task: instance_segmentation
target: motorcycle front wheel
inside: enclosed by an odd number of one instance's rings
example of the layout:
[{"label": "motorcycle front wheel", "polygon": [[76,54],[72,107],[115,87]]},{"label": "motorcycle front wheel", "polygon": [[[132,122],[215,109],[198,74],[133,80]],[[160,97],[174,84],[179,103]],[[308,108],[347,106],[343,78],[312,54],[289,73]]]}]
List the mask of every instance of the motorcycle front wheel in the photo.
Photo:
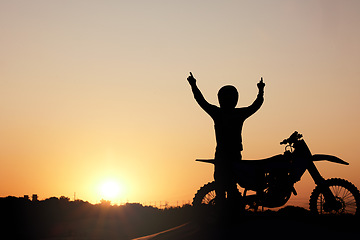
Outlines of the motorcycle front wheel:
[{"label": "motorcycle front wheel", "polygon": [[[345,214],[352,215],[360,215],[360,193],[358,189],[351,183],[346,180],[337,178],[333,178],[331,179],[327,179],[323,185],[318,185],[313,191],[310,197],[310,211],[315,214],[319,214],[323,215],[326,214],[341,215]],[[336,200],[336,206],[331,206],[326,201],[324,197],[324,192],[326,188],[330,189]]]}]

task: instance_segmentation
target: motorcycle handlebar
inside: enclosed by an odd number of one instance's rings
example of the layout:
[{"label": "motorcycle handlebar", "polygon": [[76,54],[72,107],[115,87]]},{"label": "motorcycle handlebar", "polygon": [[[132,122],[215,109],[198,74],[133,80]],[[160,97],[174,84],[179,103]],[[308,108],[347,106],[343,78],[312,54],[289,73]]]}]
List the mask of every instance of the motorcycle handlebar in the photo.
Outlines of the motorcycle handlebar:
[{"label": "motorcycle handlebar", "polygon": [[288,139],[284,139],[281,143],[280,141],[280,145],[282,145],[290,143],[290,144],[293,143],[302,137],[302,134],[299,134],[296,130]]}]

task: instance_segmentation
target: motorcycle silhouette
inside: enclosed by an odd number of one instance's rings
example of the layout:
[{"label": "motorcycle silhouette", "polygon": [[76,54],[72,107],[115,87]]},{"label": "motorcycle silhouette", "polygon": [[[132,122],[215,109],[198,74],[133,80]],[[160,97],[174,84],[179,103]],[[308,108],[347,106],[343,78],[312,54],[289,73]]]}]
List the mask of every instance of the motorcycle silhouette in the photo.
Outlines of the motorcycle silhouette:
[{"label": "motorcycle silhouette", "polygon": [[[257,210],[259,206],[270,208],[280,207],[286,204],[292,194],[297,195],[294,184],[299,181],[307,169],[316,185],[310,197],[309,206],[311,212],[317,214],[343,214],[360,215],[360,192],[353,184],[346,180],[337,178],[324,179],[313,162],[324,160],[340,164],[348,165],[350,164],[337,157],[331,155],[317,154],[312,155],[301,134],[295,131],[289,138],[283,140],[280,144],[285,146],[285,153],[260,160],[243,160],[233,163],[233,170],[235,171],[237,184],[244,189],[239,200],[239,205],[249,210]],[[193,206],[199,208],[202,206],[216,206],[216,202],[215,181],[206,184],[198,190],[193,199]],[[215,159],[197,159],[197,161],[216,164]],[[249,190],[256,194],[247,195]]]}]

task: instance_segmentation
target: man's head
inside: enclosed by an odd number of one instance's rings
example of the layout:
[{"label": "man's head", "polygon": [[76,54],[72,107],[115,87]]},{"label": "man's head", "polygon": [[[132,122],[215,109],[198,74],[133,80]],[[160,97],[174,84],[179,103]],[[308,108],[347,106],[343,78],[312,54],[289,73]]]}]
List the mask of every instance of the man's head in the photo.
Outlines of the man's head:
[{"label": "man's head", "polygon": [[226,85],[221,88],[218,93],[218,97],[219,103],[221,108],[229,109],[233,108],[237,105],[238,99],[238,92],[236,88],[234,86],[230,85]]}]

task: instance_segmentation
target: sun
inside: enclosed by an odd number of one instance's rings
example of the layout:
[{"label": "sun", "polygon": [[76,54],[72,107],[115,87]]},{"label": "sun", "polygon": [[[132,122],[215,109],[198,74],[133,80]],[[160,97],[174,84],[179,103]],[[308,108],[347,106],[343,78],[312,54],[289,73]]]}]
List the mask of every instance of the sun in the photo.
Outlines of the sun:
[{"label": "sun", "polygon": [[103,183],[100,187],[100,191],[102,199],[112,201],[112,202],[116,201],[119,196],[121,192],[121,188],[119,183],[116,181],[112,180],[108,180],[104,182]]}]

